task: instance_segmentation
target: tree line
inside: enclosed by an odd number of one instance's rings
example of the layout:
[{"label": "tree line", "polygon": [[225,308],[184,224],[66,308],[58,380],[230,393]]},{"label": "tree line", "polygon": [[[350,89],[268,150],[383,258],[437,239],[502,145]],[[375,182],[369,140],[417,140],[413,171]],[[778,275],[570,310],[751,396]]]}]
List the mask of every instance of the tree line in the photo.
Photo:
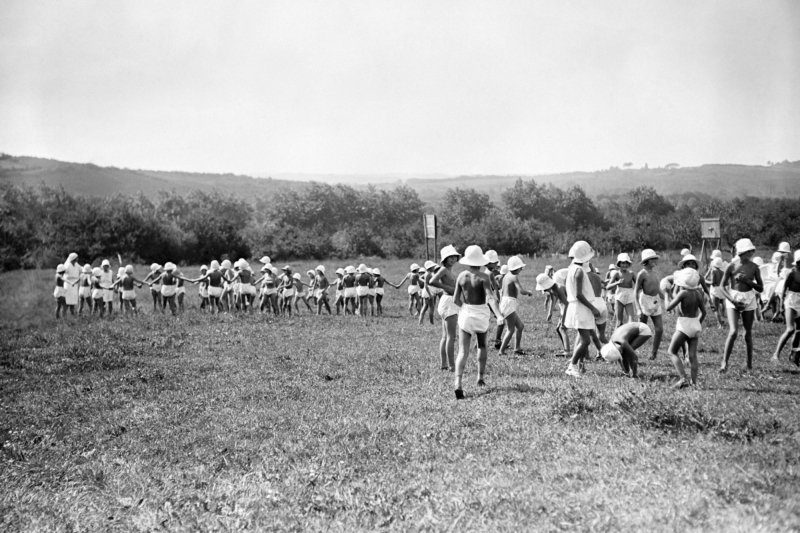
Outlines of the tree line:
[{"label": "tree line", "polygon": [[188,195],[164,191],[155,202],[142,195],[101,198],[70,194],[63,189],[22,187],[6,184],[0,185],[0,266],[3,270],[54,266],[73,250],[86,260],[122,255],[126,261],[151,262],[177,261],[196,264],[225,256],[246,257],[267,254],[280,260],[367,256],[407,258],[424,256],[423,213],[436,213],[439,225],[439,243],[475,243],[503,254],[565,253],[576,239],[585,239],[602,252],[679,248],[700,242],[700,217],[720,216],[724,242],[731,243],[745,235],[761,245],[774,246],[786,239],[796,247],[800,242],[800,198],[765,199],[747,198],[724,201],[707,196],[690,194],[667,198],[648,187],[639,187],[621,195],[589,198],[581,187],[559,188],[522,179],[499,193],[499,201],[470,188],[449,188],[440,204],[431,206],[422,201],[415,190],[403,185],[390,190],[313,183],[304,190],[289,190],[247,201],[220,193],[194,192]]}]

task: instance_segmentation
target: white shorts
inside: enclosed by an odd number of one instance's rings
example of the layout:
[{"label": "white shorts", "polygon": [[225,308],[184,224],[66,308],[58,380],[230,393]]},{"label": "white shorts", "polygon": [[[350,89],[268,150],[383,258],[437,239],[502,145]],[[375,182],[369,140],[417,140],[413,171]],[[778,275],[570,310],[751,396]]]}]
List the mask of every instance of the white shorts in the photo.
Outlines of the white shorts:
[{"label": "white shorts", "polygon": [[175,296],[177,292],[177,286],[175,285],[162,285],[161,289],[161,293],[163,297],[168,297]]},{"label": "white shorts", "polygon": [[92,299],[95,300],[102,300],[103,298],[103,289],[95,288],[93,289],[92,290]]},{"label": "white shorts", "polygon": [[208,293],[209,297],[219,298],[222,296],[223,292],[223,287],[217,286],[218,287],[213,286],[209,286],[208,289]]},{"label": "white shorts", "polygon": [[122,293],[122,299],[127,301],[134,300],[136,299],[136,295],[134,290],[123,290]]},{"label": "white shorts", "polygon": [[673,289],[673,285],[667,277],[661,279],[659,286],[661,291],[664,292],[668,292],[672,290]]},{"label": "white shorts", "polygon": [[160,295],[162,285],[160,284],[155,284],[150,287],[151,292],[159,293]]},{"label": "white shorts", "polygon": [[753,290],[743,292],[730,289],[729,292],[734,302],[726,299],[726,308],[731,309],[737,309],[741,312],[748,311],[754,311],[757,309],[758,303],[757,293]]},{"label": "white shorts", "polygon": [[564,319],[564,326],[570,329],[595,330],[595,319],[591,310],[580,302],[581,301],[569,301]]},{"label": "white shorts", "polygon": [[357,292],[356,287],[346,287],[343,292],[344,298],[356,298],[357,296]]},{"label": "white shorts", "polygon": [[370,296],[374,297],[376,294],[376,289],[374,288],[370,288],[368,291],[368,296]]},{"label": "white shorts", "polygon": [[368,286],[362,286],[360,285],[355,288],[356,290],[356,295],[359,297],[363,297],[368,296],[369,292],[369,290]]},{"label": "white shorts", "polygon": [[102,296],[104,303],[113,302],[114,298],[114,290],[112,289],[102,289]]},{"label": "white shorts", "polygon": [[633,304],[635,300],[634,288],[617,287],[615,295],[615,300],[625,305]]},{"label": "white shorts", "polygon": [[335,293],[335,300],[337,300],[344,297],[344,294],[342,290],[336,290]]},{"label": "white shorts", "polygon": [[60,298],[65,298],[66,292],[65,288],[62,286],[56,286],[54,290],[53,296],[57,299]]},{"label": "white shorts", "polygon": [[323,296],[324,291],[321,289],[315,289],[313,292],[313,297],[317,299],[318,300],[322,298]]},{"label": "white shorts", "polygon": [[506,296],[502,296],[500,302],[499,309],[503,317],[507,317],[514,313],[518,311],[519,304],[517,298],[513,297]]},{"label": "white shorts", "polygon": [[591,300],[592,305],[600,312],[600,316],[594,318],[596,325],[602,325],[606,323],[608,319],[608,310],[605,299],[602,297],[596,297]]},{"label": "white shorts", "polygon": [[[653,336],[653,332],[647,324],[640,322],[635,322],[638,327],[638,334],[641,336]],[[617,328],[611,336],[610,341],[611,341],[619,345],[627,341],[616,333],[623,330]]]},{"label": "white shorts", "polygon": [[294,288],[285,288],[284,290],[283,288],[282,296],[285,298],[294,297],[295,293],[296,292]]},{"label": "white shorts", "polygon": [[459,314],[460,307],[456,305],[453,299],[453,295],[443,294],[439,301],[437,308],[437,311],[439,315],[443,320],[455,315]]},{"label": "white shorts", "polygon": [[77,305],[78,302],[79,292],[78,286],[64,286],[64,296],[67,305]]},{"label": "white shorts", "polygon": [[424,289],[420,289],[419,293],[422,298],[426,299],[430,299],[431,297],[430,293],[426,290]]},{"label": "white shorts", "polygon": [[185,286],[178,286],[176,292],[177,295],[185,294]]},{"label": "white shorts", "polygon": [[91,298],[91,287],[89,286],[83,286],[79,287],[79,292],[78,294],[79,298]]},{"label": "white shorts", "polygon": [[206,286],[200,286],[199,289],[199,296],[202,298],[208,298],[208,287]]},{"label": "white shorts", "polygon": [[676,331],[683,333],[686,337],[690,339],[699,337],[702,330],[702,326],[698,317],[691,317],[681,316],[677,318]]},{"label": "white shorts", "polygon": [[420,290],[418,285],[409,285],[407,289],[408,294],[411,295],[417,294],[421,291]]},{"label": "white shorts", "polygon": [[241,286],[240,290],[242,295],[254,296],[256,295],[256,291],[255,287],[251,284],[241,284]]},{"label": "white shorts", "polygon": [[382,287],[377,287],[374,289],[376,295],[384,295],[384,288]]},{"label": "white shorts", "polygon": [[793,291],[787,290],[785,294],[784,301],[784,308],[786,312],[793,310],[796,314],[800,314],[800,293],[795,292]]},{"label": "white shorts", "polygon": [[719,286],[711,286],[709,290],[711,298],[712,297],[721,300],[725,300],[725,296],[724,295],[721,287]]},{"label": "white shorts", "polygon": [[478,305],[464,304],[460,309],[458,316],[458,324],[460,329],[470,334],[484,333],[488,331],[490,323],[490,313],[489,308],[486,304]]},{"label": "white shorts", "polygon": [[660,316],[663,311],[660,297],[657,295],[653,296],[647,295],[642,292],[639,296],[639,303],[642,314],[652,317]]}]

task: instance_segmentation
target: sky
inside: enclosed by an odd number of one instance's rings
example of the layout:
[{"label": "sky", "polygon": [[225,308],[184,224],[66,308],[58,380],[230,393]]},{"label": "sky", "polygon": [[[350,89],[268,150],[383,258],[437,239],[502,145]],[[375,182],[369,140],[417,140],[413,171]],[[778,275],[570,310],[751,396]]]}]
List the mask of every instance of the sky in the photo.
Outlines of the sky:
[{"label": "sky", "polygon": [[603,169],[631,162],[634,167],[715,163],[759,164],[800,158],[800,2],[793,0],[600,0],[409,0],[318,1],[4,0],[0,16],[0,152],[139,169],[278,175],[289,173],[369,174],[533,174]]}]

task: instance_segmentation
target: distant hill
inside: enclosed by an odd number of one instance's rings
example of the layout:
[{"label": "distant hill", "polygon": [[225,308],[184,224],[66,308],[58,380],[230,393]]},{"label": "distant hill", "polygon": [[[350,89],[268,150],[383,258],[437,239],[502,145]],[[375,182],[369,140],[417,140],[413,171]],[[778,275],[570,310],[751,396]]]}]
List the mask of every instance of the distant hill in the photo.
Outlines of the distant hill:
[{"label": "distant hill", "polygon": [[307,187],[308,183],[267,178],[254,178],[240,175],[158,171],[123,169],[112,167],[102,167],[92,164],[73,163],[34,157],[17,157],[4,154],[0,156],[0,183],[12,183],[20,185],[60,187],[72,194],[104,197],[116,195],[134,195],[140,192],[149,198],[156,198],[161,191],[174,191],[185,194],[195,190],[207,192],[218,191],[247,199],[280,191]]},{"label": "distant hill", "polygon": [[360,189],[371,181],[377,189],[388,190],[403,184],[412,187],[426,203],[434,205],[442,199],[447,189],[458,187],[473,188],[498,200],[502,191],[513,185],[518,178],[525,180],[533,179],[540,184],[552,184],[563,189],[576,185],[581,186],[590,197],[618,195],[641,185],[651,186],[664,196],[674,196],[692,192],[724,199],[746,196],[786,198],[800,196],[800,161],[779,163],[771,166],[715,165],[681,168],[625,169],[614,168],[602,171],[539,175],[479,175],[454,177],[391,175],[360,176],[312,174],[292,175],[294,179],[301,176],[307,181],[252,177],[240,175],[135,170],[65,162],[49,159],[1,154],[0,159],[0,181],[32,186],[43,184],[54,187],[62,187],[69,193],[104,197],[116,194],[132,195],[140,192],[153,199],[161,191],[175,190],[180,193],[187,193],[193,190],[225,192],[247,199],[291,189],[304,189],[312,181],[347,184]]}]

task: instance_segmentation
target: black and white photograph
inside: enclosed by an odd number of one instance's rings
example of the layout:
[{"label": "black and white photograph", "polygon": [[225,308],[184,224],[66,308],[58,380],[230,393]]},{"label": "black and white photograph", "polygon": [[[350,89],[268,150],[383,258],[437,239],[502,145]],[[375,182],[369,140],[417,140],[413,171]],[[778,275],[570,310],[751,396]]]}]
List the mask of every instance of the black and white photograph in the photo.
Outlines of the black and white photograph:
[{"label": "black and white photograph", "polygon": [[0,9],[0,530],[9,532],[156,531],[661,531],[800,532],[800,2],[792,0],[408,0],[4,0]]}]

